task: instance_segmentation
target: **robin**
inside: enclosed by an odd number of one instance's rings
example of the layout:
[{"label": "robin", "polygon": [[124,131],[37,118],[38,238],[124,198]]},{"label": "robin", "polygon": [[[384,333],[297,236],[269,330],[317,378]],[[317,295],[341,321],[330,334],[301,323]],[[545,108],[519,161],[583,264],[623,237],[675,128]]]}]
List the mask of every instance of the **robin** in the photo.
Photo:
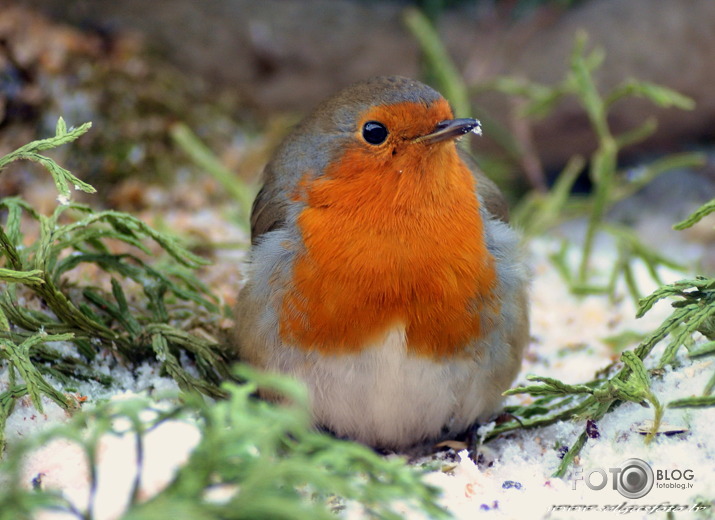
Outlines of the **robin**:
[{"label": "robin", "polygon": [[435,90],[417,81],[400,77],[379,77],[352,85],[324,102],[288,135],[264,170],[264,184],[254,202],[251,219],[252,243],[246,283],[238,297],[236,339],[240,358],[262,369],[288,374],[303,381],[309,389],[314,423],[339,435],[379,448],[396,450],[457,434],[495,411],[519,369],[528,334],[527,274],[519,249],[519,237],[509,225],[506,204],[496,185],[484,176],[456,146],[455,139],[480,127],[476,119],[454,119],[449,103]]}]

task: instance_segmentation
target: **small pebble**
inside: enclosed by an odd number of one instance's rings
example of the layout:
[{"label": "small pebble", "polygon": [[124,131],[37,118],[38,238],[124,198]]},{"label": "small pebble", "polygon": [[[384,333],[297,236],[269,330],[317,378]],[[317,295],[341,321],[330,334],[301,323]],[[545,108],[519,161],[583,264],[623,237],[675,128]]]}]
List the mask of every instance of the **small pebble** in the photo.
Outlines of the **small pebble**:
[{"label": "small pebble", "polygon": [[557,451],[557,455],[559,459],[563,459],[569,451],[569,447],[565,445],[563,445],[559,447]]},{"label": "small pebble", "polygon": [[600,434],[597,423],[593,419],[589,419],[586,424],[586,433],[590,439],[596,439],[600,438]]},{"label": "small pebble", "polygon": [[510,489],[512,488],[516,489],[520,489],[522,488],[522,484],[520,482],[508,480],[503,482],[502,487],[504,489]]}]

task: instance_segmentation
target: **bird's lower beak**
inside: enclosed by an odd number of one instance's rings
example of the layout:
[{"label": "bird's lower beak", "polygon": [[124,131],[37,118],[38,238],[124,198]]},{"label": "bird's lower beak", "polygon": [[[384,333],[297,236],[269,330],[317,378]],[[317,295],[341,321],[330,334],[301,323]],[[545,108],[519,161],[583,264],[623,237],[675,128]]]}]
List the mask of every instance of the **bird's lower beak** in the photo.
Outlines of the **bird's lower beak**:
[{"label": "bird's lower beak", "polygon": [[470,132],[476,133],[477,135],[481,135],[481,125],[479,120],[471,118],[462,118],[458,119],[446,120],[437,124],[434,130],[428,134],[414,138],[412,142],[421,142],[430,144],[447,140],[454,139]]}]

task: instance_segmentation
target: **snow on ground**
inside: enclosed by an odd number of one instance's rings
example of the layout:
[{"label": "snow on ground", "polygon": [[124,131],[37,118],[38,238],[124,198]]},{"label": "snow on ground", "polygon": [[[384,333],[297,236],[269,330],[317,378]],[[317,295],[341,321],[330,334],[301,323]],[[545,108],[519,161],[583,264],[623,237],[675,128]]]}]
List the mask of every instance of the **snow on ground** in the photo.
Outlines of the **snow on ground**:
[{"label": "snow on ground", "polygon": [[[125,418],[114,421],[113,428],[117,434],[105,434],[99,442],[97,472],[98,486],[95,492],[94,519],[99,520],[118,519],[127,507],[136,473],[136,441],[129,424],[124,424]],[[59,490],[79,510],[86,509],[90,494],[90,483],[86,456],[82,448],[70,440],[61,438],[53,440],[30,453],[25,461],[21,478],[28,488],[40,483],[43,489]],[[169,483],[178,467],[187,460],[192,450],[201,439],[198,426],[187,422],[176,420],[163,423],[144,435],[140,498],[145,499],[154,495]],[[144,363],[133,372],[105,358],[94,364],[100,373],[111,374],[115,382],[113,387],[107,388],[95,382],[77,382],[77,394],[88,398],[87,407],[100,400],[119,400],[148,395],[171,398],[178,396],[178,387],[173,379],[159,376],[157,367]],[[6,425],[6,439],[9,445],[69,419],[68,415],[58,406],[46,397],[42,397],[43,413],[38,412],[32,405],[28,397],[19,400]],[[75,515],[46,511],[37,520],[53,520],[76,519]],[[5,367],[0,372],[0,388],[8,386],[8,371]]]},{"label": "snow on ground", "polygon": [[[661,518],[669,506],[691,507],[715,495],[715,437],[711,431],[715,420],[715,409],[666,410],[663,422],[686,433],[670,435],[660,434],[648,445],[637,427],[646,428],[653,415],[653,410],[627,402],[598,422],[599,438],[589,439],[580,456],[575,470],[563,480],[550,477],[560,462],[558,449],[572,444],[585,427],[581,421],[562,423],[540,429],[510,434],[487,444],[484,455],[488,463],[477,466],[462,452],[457,455],[457,464],[442,456],[450,470],[428,473],[426,480],[444,490],[442,502],[457,518],[529,519],[612,518]],[[661,303],[642,319],[636,321],[634,304],[627,296],[612,304],[606,296],[573,297],[547,256],[559,247],[554,240],[538,239],[532,245],[533,286],[532,291],[532,342],[517,383],[524,384],[529,373],[554,377],[573,384],[591,380],[597,370],[618,359],[618,355],[601,339],[629,330],[645,333],[655,329],[671,311],[667,302]],[[80,509],[85,507],[89,494],[86,464],[79,449],[68,441],[58,440],[27,457],[22,478],[29,487],[40,474],[43,487],[58,489]],[[127,504],[135,467],[134,439],[127,434],[102,438],[98,462],[99,482],[95,514],[97,520],[117,519]],[[141,494],[144,499],[163,488],[200,439],[197,427],[182,421],[171,421],[152,431],[147,437]],[[155,366],[143,365],[132,373],[106,359],[98,361],[98,369],[108,372],[119,382],[110,391],[89,383],[78,385],[78,392],[93,401],[100,399],[120,399],[152,389],[152,396],[176,392],[175,382],[159,376]],[[692,362],[681,356],[684,367],[676,372],[668,368],[662,378],[654,381],[653,390],[662,403],[700,393],[712,373],[712,360]],[[656,478],[653,489],[642,499],[627,499],[614,489],[611,470],[631,458],[643,459],[662,478],[666,470],[671,480]],[[34,411],[28,399],[21,399],[7,423],[8,443],[66,419],[65,413],[46,399],[44,415]],[[642,270],[638,277],[644,292],[655,287]],[[596,263],[606,265],[614,259],[609,253],[597,254]],[[679,273],[663,272],[666,283],[682,277]],[[608,478],[602,490],[590,489],[585,479],[597,488],[602,482],[602,474]],[[63,519],[58,513],[47,513],[42,519]],[[513,395],[506,403],[518,404],[523,397]],[[7,371],[1,371],[0,386],[7,384]],[[659,514],[650,514],[646,507],[661,507]],[[619,509],[603,512],[609,506]]]}]

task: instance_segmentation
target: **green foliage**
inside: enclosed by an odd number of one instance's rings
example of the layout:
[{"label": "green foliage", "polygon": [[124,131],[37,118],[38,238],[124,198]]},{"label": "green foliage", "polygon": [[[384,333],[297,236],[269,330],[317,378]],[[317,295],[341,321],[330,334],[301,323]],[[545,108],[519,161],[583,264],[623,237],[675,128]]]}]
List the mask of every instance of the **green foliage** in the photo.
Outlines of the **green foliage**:
[{"label": "green foliage", "polygon": [[674,225],[674,229],[678,230],[682,230],[691,227],[708,215],[715,212],[715,198],[702,206],[686,219]]},{"label": "green foliage", "polygon": [[[208,263],[184,248],[172,237],[156,231],[135,217],[116,211],[94,211],[87,206],[70,202],[71,187],[90,193],[95,191],[41,152],[74,140],[90,128],[89,123],[68,131],[61,118],[54,137],[30,143],[0,159],[0,168],[15,160],[28,159],[40,163],[51,173],[58,190],[60,203],[50,215],[41,215],[20,198],[11,197],[0,199],[0,209],[7,214],[0,229],[0,361],[10,367],[11,387],[0,395],[0,427],[4,424],[17,398],[28,394],[36,408],[42,412],[41,395],[45,395],[65,409],[74,409],[77,403],[46,382],[48,374],[66,385],[72,380],[96,380],[109,385],[111,378],[97,373],[89,364],[101,349],[108,349],[128,364],[159,358],[164,370],[186,391],[196,391],[215,397],[224,395],[217,385],[229,374],[225,356],[218,344],[182,330],[177,324],[192,317],[202,319],[209,328],[219,318],[219,301],[188,271]],[[111,292],[90,285],[78,286],[66,284],[65,275],[81,264],[94,264],[111,279]],[[179,360],[182,350],[196,366],[201,378],[190,375]],[[150,239],[171,261],[150,262],[154,253],[146,244]],[[61,352],[50,344],[56,341],[73,341],[76,352]],[[128,298],[125,292],[133,281],[143,293]],[[28,245],[25,234],[29,227],[40,236]],[[36,302],[42,302],[50,312],[36,310]],[[0,428],[0,449],[4,443]],[[117,244],[122,244],[122,252],[117,252]]]},{"label": "green foliage", "polygon": [[40,163],[51,173],[59,194],[59,200],[69,200],[71,187],[91,194],[96,191],[93,187],[83,182],[49,158],[40,154],[39,152],[54,148],[73,141],[88,131],[91,127],[91,123],[86,123],[75,129],[67,130],[66,124],[61,117],[56,126],[56,135],[51,138],[34,141],[14,151],[0,159],[0,172],[13,161],[25,159]]},{"label": "green foliage", "polygon": [[[130,505],[122,520],[195,519],[225,519],[274,520],[335,519],[332,509],[340,509],[350,502],[353,507],[360,507],[372,518],[397,520],[403,517],[399,509],[408,505],[433,519],[448,518],[448,514],[437,505],[438,491],[421,482],[421,472],[407,466],[399,459],[385,459],[364,446],[338,440],[312,430],[304,387],[281,378],[257,374],[242,366],[239,376],[247,382],[241,385],[227,383],[221,388],[229,397],[211,404],[195,397],[188,397],[183,405],[159,406],[145,399],[111,401],[76,415],[71,422],[12,447],[4,463],[7,473],[17,472],[26,454],[52,440],[64,437],[81,448],[92,470],[89,475],[91,493],[88,505],[78,510],[64,498],[51,490],[32,491],[24,488],[17,478],[0,487],[0,520],[30,518],[50,509],[68,513],[82,519],[92,520],[98,483],[96,468],[99,441],[104,436],[127,436],[136,440],[136,469]],[[143,503],[139,501],[145,436],[163,424],[176,421],[197,425],[202,434],[198,445],[167,487]],[[251,396],[258,387],[279,391],[291,404],[278,407]],[[223,499],[210,498],[213,490],[223,491]]]},{"label": "green foliage", "polygon": [[[608,293],[613,297],[617,280],[622,276],[635,302],[641,295],[634,279],[632,265],[637,259],[644,263],[656,282],[661,283],[656,274],[658,266],[678,267],[676,263],[645,246],[633,232],[621,226],[605,223],[604,218],[609,208],[641,189],[662,173],[679,168],[700,165],[704,160],[702,154],[687,153],[666,156],[648,165],[635,177],[618,170],[617,159],[621,150],[650,136],[658,128],[654,119],[646,120],[641,126],[614,136],[607,119],[616,102],[632,97],[642,97],[661,107],[693,108],[693,101],[665,87],[630,79],[605,94],[601,94],[596,85],[595,74],[603,62],[604,55],[601,49],[586,52],[586,36],[581,34],[578,38],[571,56],[570,67],[563,81],[555,86],[547,86],[510,78],[499,78],[493,86],[500,91],[525,98],[523,116],[535,118],[545,117],[566,97],[574,98],[586,113],[597,139],[597,148],[586,163],[580,156],[572,158],[551,190],[545,193],[533,192],[514,213],[514,220],[530,236],[541,234],[562,221],[565,217],[587,215],[588,224],[578,267],[574,270],[561,258],[560,270],[575,293]],[[604,231],[616,239],[618,258],[608,276],[606,285],[598,285],[591,267],[595,238]],[[594,188],[591,195],[580,200],[568,196],[576,179],[586,165]]]},{"label": "green foliage", "polygon": [[470,117],[471,113],[468,88],[461,75],[449,56],[435,28],[426,16],[419,10],[415,8],[407,8],[404,17],[405,24],[419,42],[435,82],[441,87],[441,91],[452,106],[456,117]]},{"label": "green foliage", "polygon": [[[655,362],[649,358],[657,344],[669,337],[669,341],[655,365],[653,372],[657,373],[669,364],[677,368],[677,352],[684,346],[690,358],[715,355],[715,278],[698,277],[662,286],[647,297],[640,300],[637,316],[642,317],[659,301],[665,298],[677,298],[672,302],[673,312],[659,327],[645,337],[635,349],[622,352],[621,359],[623,366],[611,375],[606,375],[583,385],[569,385],[551,378],[532,376],[527,378],[537,384],[517,388],[507,391],[505,395],[528,394],[538,399],[529,406],[511,408],[510,412],[520,419],[501,424],[488,434],[488,439],[515,429],[538,427],[573,418],[584,420],[598,420],[620,403],[629,401],[652,406],[654,410],[654,424],[646,439],[650,441],[657,432],[665,409],[650,388],[651,377],[645,367],[644,361]],[[712,394],[715,387],[715,369],[713,375],[703,390],[703,395],[672,401],[665,406],[673,408],[715,406],[715,400]],[[555,475],[562,477],[585,443],[587,435],[585,429],[563,460]],[[683,222],[691,225],[702,217],[714,205],[711,200]],[[697,344],[692,340],[697,333],[711,341]],[[679,227],[684,228],[687,224],[681,223]]]},{"label": "green foliage", "polygon": [[238,222],[247,230],[255,191],[247,185],[236,175],[222,164],[211,150],[203,144],[193,132],[185,124],[177,123],[171,128],[171,135],[177,145],[204,171],[216,179],[221,185],[238,203],[241,210],[241,217]]}]

